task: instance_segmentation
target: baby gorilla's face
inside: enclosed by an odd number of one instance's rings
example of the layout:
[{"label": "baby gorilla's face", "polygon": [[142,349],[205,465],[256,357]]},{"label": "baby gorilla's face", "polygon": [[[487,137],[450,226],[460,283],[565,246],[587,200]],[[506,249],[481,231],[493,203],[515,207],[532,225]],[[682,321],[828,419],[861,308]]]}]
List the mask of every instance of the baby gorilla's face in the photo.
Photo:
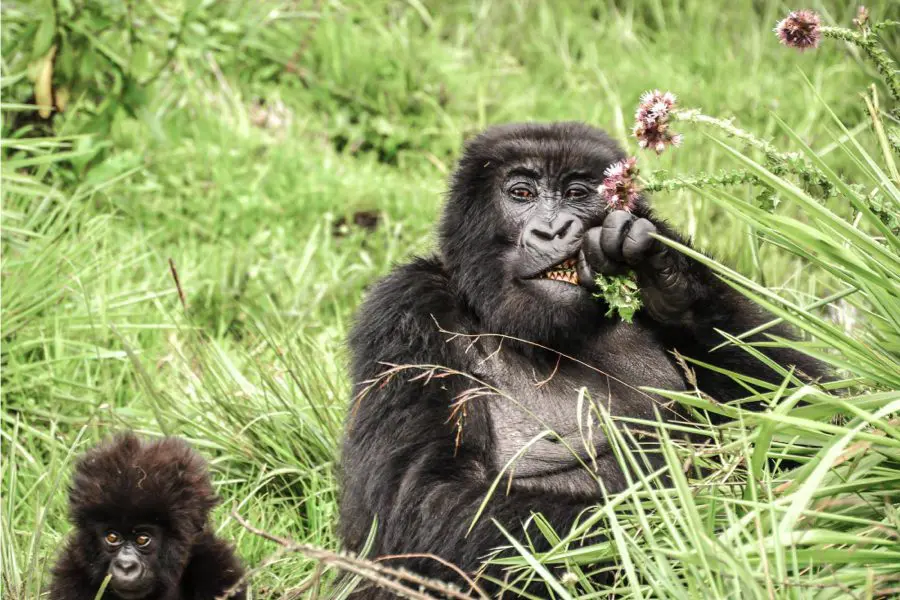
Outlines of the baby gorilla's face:
[{"label": "baby gorilla's face", "polygon": [[109,587],[124,600],[136,600],[148,597],[157,588],[159,567],[158,558],[162,545],[162,532],[160,528],[152,525],[125,526],[108,524],[97,528],[101,546],[104,551],[102,555],[108,564],[106,571],[111,576]]}]

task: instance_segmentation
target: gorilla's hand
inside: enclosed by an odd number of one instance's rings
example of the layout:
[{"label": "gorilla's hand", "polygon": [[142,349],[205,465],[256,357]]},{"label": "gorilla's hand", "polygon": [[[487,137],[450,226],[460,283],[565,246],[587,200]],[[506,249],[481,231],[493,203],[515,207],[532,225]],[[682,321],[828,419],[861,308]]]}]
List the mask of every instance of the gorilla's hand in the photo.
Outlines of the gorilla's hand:
[{"label": "gorilla's hand", "polygon": [[583,284],[590,289],[595,288],[594,277],[598,274],[610,275],[624,273],[631,269],[636,272],[642,300],[647,313],[657,321],[674,324],[683,322],[690,317],[689,309],[696,299],[695,286],[690,275],[687,260],[683,255],[661,243],[650,235],[658,232],[656,227],[649,219],[639,218],[624,210],[617,210],[608,214],[600,226],[592,228],[585,233],[579,260],[579,277]]}]

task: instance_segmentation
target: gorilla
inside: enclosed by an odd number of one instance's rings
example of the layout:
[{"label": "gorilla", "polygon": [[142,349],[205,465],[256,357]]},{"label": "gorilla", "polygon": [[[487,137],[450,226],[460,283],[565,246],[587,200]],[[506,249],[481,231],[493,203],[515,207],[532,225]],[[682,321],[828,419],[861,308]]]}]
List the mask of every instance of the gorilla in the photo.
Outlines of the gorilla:
[{"label": "gorilla", "polygon": [[[90,450],[77,463],[69,494],[70,510],[75,529],[54,568],[50,600],[93,600],[106,576],[111,578],[103,597],[115,600],[212,600],[223,595],[241,579],[243,570],[229,545],[214,535],[209,522],[209,512],[219,501],[212,487],[205,461],[183,440],[173,437],[144,442],[129,432]],[[229,597],[243,600],[246,593],[242,590]]]},{"label": "gorilla", "polygon": [[[524,526],[533,513],[540,513],[562,535],[584,510],[603,501],[603,492],[621,491],[626,483],[609,440],[597,430],[587,444],[582,433],[588,402],[578,402],[581,388],[616,416],[650,420],[675,418],[677,411],[638,387],[676,390],[693,388],[672,351],[712,366],[695,372],[697,386],[720,402],[747,395],[743,388],[715,368],[733,370],[765,381],[780,381],[779,374],[735,345],[712,350],[725,339],[716,330],[738,335],[773,318],[717,278],[709,268],[658,241],[652,234],[687,243],[653,213],[642,196],[631,211],[609,209],[598,191],[606,169],[626,155],[606,133],[581,123],[495,125],[468,143],[455,170],[439,227],[439,252],[398,267],[370,290],[358,313],[349,338],[354,399],[347,416],[341,457],[340,536],[346,549],[361,552],[374,520],[378,525],[369,556],[430,553],[473,573],[494,549],[510,543],[493,521],[521,540]],[[609,308],[593,295],[595,276],[629,269],[636,273],[643,305],[630,324],[604,316]],[[424,575],[463,583],[438,562],[422,556],[389,563]],[[789,349],[765,348],[770,359],[816,377],[819,367],[812,359]],[[512,458],[515,462],[472,526],[492,483]],[[503,571],[490,565],[479,585],[490,592]],[[389,598],[388,592],[372,587],[357,592],[360,598]],[[538,551],[549,547],[533,529],[529,537]],[[769,332],[789,336],[784,327]],[[557,435],[539,438],[545,429]]]}]

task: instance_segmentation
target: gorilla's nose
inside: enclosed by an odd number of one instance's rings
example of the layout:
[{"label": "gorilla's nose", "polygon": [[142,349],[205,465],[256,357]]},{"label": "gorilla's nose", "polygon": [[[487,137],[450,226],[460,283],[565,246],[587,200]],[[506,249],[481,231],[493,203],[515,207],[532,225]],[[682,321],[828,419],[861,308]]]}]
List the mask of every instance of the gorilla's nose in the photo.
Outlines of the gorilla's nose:
[{"label": "gorilla's nose", "polygon": [[580,220],[571,215],[561,214],[549,221],[541,219],[532,219],[527,223],[523,236],[524,244],[539,252],[550,256],[564,258],[574,252],[583,233],[583,226]]},{"label": "gorilla's nose", "polygon": [[111,573],[117,580],[130,580],[137,579],[140,575],[140,562],[135,556],[128,555],[118,557],[112,562],[111,569]]}]

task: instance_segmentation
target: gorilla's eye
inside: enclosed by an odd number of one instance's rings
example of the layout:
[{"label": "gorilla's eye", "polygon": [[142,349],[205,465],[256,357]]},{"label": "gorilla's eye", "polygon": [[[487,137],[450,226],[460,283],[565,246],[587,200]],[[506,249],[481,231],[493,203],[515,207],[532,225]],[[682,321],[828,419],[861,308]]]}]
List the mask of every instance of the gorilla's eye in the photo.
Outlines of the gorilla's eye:
[{"label": "gorilla's eye", "polygon": [[514,197],[520,199],[528,199],[534,196],[531,189],[526,186],[522,185],[518,185],[510,188],[510,194]]},{"label": "gorilla's eye", "polygon": [[579,185],[568,188],[565,193],[566,198],[574,199],[585,198],[588,194],[588,190],[584,186]]},{"label": "gorilla's eye", "polygon": [[145,547],[150,543],[151,539],[149,535],[144,534],[140,534],[134,539],[138,546]]},{"label": "gorilla's eye", "polygon": [[118,533],[114,531],[110,531],[106,533],[104,540],[111,545],[117,545],[122,541]]}]

